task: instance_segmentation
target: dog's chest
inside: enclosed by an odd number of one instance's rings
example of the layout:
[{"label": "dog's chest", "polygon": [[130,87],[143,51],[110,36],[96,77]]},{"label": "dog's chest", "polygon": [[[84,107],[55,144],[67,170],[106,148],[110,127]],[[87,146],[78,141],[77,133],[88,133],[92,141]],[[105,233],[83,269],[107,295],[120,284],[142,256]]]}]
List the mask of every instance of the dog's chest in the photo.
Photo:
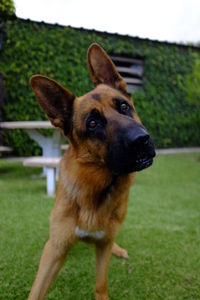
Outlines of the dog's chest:
[{"label": "dog's chest", "polygon": [[105,212],[103,213],[100,208],[97,212],[92,209],[80,209],[79,214],[76,225],[75,230],[75,234],[78,238],[83,239],[91,239],[100,240],[104,238],[108,230],[109,216],[109,214],[105,214]]},{"label": "dog's chest", "polygon": [[101,230],[97,231],[90,231],[84,230],[80,228],[77,225],[75,228],[75,232],[76,236],[82,239],[86,238],[90,238],[98,240],[101,240],[105,235],[105,231]]}]

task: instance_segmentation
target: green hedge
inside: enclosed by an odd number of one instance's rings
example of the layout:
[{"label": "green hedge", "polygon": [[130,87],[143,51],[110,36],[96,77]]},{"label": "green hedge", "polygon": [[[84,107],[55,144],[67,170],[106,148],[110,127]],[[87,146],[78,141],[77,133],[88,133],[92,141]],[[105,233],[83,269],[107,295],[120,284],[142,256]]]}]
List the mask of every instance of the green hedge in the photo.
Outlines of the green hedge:
[{"label": "green hedge", "polygon": [[15,8],[13,0],[1,0],[0,3],[0,18],[8,18],[6,17],[11,16],[15,15]]},{"label": "green hedge", "polygon": [[[144,58],[144,91],[133,93],[133,97],[137,111],[146,126],[153,136],[157,147],[167,147],[196,146],[200,144],[200,113],[198,103],[187,100],[187,94],[182,87],[191,73],[194,62],[194,54],[199,56],[200,52],[198,48],[165,43],[154,42],[149,40],[98,32],[90,30],[77,29],[29,21],[16,18],[12,18],[5,23],[6,36],[4,38],[3,48],[0,54],[0,70],[5,76],[7,94],[5,109],[5,120],[38,120],[45,119],[45,115],[39,107],[35,97],[29,85],[30,75],[39,73],[52,77],[72,91],[75,95],[80,95],[90,90],[93,86],[90,80],[86,60],[87,47],[93,42],[101,44],[108,53]],[[39,154],[39,147],[31,141],[25,132],[21,130],[5,133],[5,142],[13,146],[17,154],[22,155]]]}]

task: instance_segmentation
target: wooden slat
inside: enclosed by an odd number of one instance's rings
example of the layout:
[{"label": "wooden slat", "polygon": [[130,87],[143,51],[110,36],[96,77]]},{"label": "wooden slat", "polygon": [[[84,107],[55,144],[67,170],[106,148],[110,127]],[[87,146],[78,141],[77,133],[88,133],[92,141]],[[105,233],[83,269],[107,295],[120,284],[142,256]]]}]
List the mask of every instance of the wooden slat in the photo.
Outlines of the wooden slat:
[{"label": "wooden slat", "polygon": [[0,146],[0,152],[11,152],[13,149],[10,147],[4,146]]},{"label": "wooden slat", "polygon": [[52,124],[48,121],[14,121],[12,122],[0,122],[0,128],[11,129],[33,129],[46,128],[46,129],[50,128],[54,128]]},{"label": "wooden slat", "polygon": [[23,164],[24,166],[41,167],[58,167],[60,162],[61,157],[44,157],[40,156],[42,157],[32,157],[24,159]]},{"label": "wooden slat", "polygon": [[70,147],[69,146],[68,144],[64,144],[62,145],[61,146],[61,150],[66,150]]},{"label": "wooden slat", "polygon": [[123,79],[124,79],[126,83],[131,84],[142,85],[143,83],[144,82],[140,79],[132,78],[127,78],[123,77]]},{"label": "wooden slat", "polygon": [[117,70],[120,72],[122,72],[131,74],[136,75],[134,74],[139,74],[139,72],[138,72],[132,68],[124,67],[117,67]]},{"label": "wooden slat", "polygon": [[143,65],[143,61],[142,59],[138,59],[128,58],[116,56],[110,56],[113,61],[115,62],[119,61],[120,62],[132,63],[139,64]]}]

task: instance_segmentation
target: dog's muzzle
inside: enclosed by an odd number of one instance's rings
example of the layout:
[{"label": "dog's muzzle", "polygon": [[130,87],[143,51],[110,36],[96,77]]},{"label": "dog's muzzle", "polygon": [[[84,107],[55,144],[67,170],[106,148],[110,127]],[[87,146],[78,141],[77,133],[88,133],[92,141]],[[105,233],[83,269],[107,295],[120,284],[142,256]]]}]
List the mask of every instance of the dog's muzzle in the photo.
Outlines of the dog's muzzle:
[{"label": "dog's muzzle", "polygon": [[153,157],[155,157],[155,149],[153,141],[146,129],[142,125],[138,124],[134,124],[134,126],[129,127],[126,131],[122,130],[120,133],[118,132],[116,141],[111,145],[109,146],[108,151],[107,164],[111,171],[116,175],[125,174],[133,172],[142,170],[152,165],[153,161]]}]

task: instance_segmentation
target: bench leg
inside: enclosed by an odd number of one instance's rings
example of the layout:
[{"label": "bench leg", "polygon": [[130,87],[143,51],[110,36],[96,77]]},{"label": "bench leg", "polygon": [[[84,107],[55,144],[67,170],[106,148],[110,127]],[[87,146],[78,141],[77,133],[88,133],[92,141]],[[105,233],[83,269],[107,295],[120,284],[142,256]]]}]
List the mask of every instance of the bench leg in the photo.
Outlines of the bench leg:
[{"label": "bench leg", "polygon": [[[42,156],[47,157],[61,157],[61,144],[64,139],[59,129],[54,129],[52,137],[46,137],[42,135],[35,129],[27,129],[27,132],[30,137],[39,144],[39,145],[42,149]],[[43,173],[40,175],[44,176],[46,175],[47,169],[46,167],[43,167]],[[58,179],[59,170],[59,166],[56,171],[56,178]]]},{"label": "bench leg", "polygon": [[46,171],[47,185],[47,195],[49,196],[53,196],[55,193],[56,188],[55,173],[55,169],[53,168],[46,167]]}]

